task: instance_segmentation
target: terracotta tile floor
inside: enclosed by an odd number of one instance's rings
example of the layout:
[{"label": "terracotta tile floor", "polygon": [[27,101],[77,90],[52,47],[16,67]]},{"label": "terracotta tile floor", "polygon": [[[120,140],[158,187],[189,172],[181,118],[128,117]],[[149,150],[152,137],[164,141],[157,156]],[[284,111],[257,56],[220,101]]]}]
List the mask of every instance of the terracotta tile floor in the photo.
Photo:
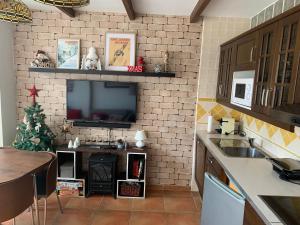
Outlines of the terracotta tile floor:
[{"label": "terracotta tile floor", "polygon": [[[64,215],[59,212],[55,194],[48,199],[48,206],[47,225],[199,225],[201,202],[199,194],[190,192],[178,191],[150,191],[146,199],[145,200],[115,199],[109,196],[93,196],[89,198],[61,197],[64,210]],[[16,218],[16,225],[31,225],[31,213],[27,211]],[[40,202],[40,220],[43,221],[42,202]],[[2,225],[12,225],[11,221],[6,222]]]}]

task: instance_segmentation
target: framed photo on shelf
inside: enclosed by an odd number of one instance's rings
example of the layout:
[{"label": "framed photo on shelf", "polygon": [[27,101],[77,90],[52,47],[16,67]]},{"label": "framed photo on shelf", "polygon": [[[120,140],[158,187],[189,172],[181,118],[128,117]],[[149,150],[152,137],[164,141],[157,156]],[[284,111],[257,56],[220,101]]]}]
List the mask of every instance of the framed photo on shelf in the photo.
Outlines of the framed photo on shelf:
[{"label": "framed photo on shelf", "polygon": [[126,71],[128,70],[128,66],[135,66],[136,44],[136,34],[134,33],[112,33],[108,32],[107,34],[106,32],[105,54],[105,69],[108,70],[122,71]]},{"label": "framed photo on shelf", "polygon": [[66,69],[79,69],[80,67],[80,40],[74,39],[58,39],[57,48],[57,68]]}]

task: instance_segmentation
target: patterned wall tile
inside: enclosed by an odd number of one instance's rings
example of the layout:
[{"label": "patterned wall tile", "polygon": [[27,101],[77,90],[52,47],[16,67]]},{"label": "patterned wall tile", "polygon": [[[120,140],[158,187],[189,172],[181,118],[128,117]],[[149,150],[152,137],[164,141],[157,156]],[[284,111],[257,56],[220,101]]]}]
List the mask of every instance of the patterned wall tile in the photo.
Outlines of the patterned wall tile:
[{"label": "patterned wall tile", "polygon": [[230,113],[231,117],[235,119],[236,121],[240,121],[241,119],[242,113],[238,111],[234,110],[233,109]]},{"label": "patterned wall tile", "polygon": [[265,11],[265,21],[270,20],[273,16],[274,5],[272,5],[268,7]]},{"label": "patterned wall tile", "polygon": [[274,6],[274,17],[282,13],[283,9],[283,0],[280,0],[276,2]]},{"label": "patterned wall tile", "polygon": [[287,146],[293,142],[293,141],[297,139],[297,135],[293,133],[289,132],[285,130],[280,129],[280,132],[283,140],[285,144],[285,146]]},{"label": "patterned wall tile", "polygon": [[293,6],[294,8],[295,1],[293,0],[285,0],[284,3],[283,11],[286,11],[292,8]]},{"label": "patterned wall tile", "polygon": [[217,103],[215,99],[198,99],[197,106],[197,120],[199,124],[207,124],[207,116],[211,114],[216,121],[223,117],[232,117],[239,121],[243,124],[243,128],[252,132],[262,137],[267,141],[277,146],[281,149],[300,158],[300,133],[298,134],[283,130],[277,127],[257,119],[251,116],[247,115],[235,110],[224,106]]},{"label": "patterned wall tile", "polygon": [[264,10],[258,14],[258,18],[257,25],[258,25],[262,24],[265,20],[265,10]]},{"label": "patterned wall tile", "polygon": [[197,112],[197,121],[200,121],[207,112],[200,104],[197,104],[197,110],[196,108]]},{"label": "patterned wall tile", "polygon": [[[251,28],[253,28],[257,26],[258,15],[257,17],[257,15],[255,16],[251,19]],[[300,0],[299,0],[299,1],[300,1]]]},{"label": "patterned wall tile", "polygon": [[217,104],[210,112],[212,116],[213,116],[215,120],[219,120],[227,115],[227,113],[224,107],[219,104]]},{"label": "patterned wall tile", "polygon": [[260,120],[255,119],[255,122],[257,131],[260,131],[264,124],[264,122]]},{"label": "patterned wall tile", "polygon": [[266,124],[267,129],[268,133],[268,137],[271,138],[272,138],[275,133],[280,129],[270,124]]}]

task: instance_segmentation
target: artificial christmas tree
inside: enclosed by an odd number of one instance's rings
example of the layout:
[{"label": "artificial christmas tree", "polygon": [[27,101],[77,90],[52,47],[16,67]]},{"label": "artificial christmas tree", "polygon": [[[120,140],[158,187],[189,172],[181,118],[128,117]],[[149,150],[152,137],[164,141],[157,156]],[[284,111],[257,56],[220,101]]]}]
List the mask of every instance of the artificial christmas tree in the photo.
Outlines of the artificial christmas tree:
[{"label": "artificial christmas tree", "polygon": [[34,85],[33,88],[29,90],[30,94],[33,98],[33,104],[25,109],[24,108],[25,114],[22,124],[21,122],[17,127],[17,133],[16,138],[13,144],[13,147],[24,150],[35,151],[53,151],[54,149],[53,143],[55,136],[53,132],[50,129],[45,123],[45,119],[46,117],[40,105],[36,101],[36,97],[38,97],[38,90]]}]

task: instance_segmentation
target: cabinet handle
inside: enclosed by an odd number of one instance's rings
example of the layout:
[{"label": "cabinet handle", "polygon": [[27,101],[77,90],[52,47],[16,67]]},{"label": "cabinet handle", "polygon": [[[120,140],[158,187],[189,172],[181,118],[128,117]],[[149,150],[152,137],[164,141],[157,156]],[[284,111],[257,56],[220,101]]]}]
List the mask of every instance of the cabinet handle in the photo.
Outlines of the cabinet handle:
[{"label": "cabinet handle", "polygon": [[263,89],[261,99],[261,103],[260,101],[261,106],[264,106],[264,101],[265,93],[265,89]]},{"label": "cabinet handle", "polygon": [[221,96],[222,92],[222,84],[219,84],[219,93]]},{"label": "cabinet handle", "polygon": [[265,106],[267,107],[268,106],[268,102],[269,96],[273,90],[272,88],[268,89],[267,92],[265,102]]},{"label": "cabinet handle", "polygon": [[250,62],[253,62],[253,55],[254,47],[251,48],[250,57]]},{"label": "cabinet handle", "polygon": [[269,91],[271,90],[267,89],[266,92],[266,94],[264,106],[267,107],[268,105],[268,101]]}]

